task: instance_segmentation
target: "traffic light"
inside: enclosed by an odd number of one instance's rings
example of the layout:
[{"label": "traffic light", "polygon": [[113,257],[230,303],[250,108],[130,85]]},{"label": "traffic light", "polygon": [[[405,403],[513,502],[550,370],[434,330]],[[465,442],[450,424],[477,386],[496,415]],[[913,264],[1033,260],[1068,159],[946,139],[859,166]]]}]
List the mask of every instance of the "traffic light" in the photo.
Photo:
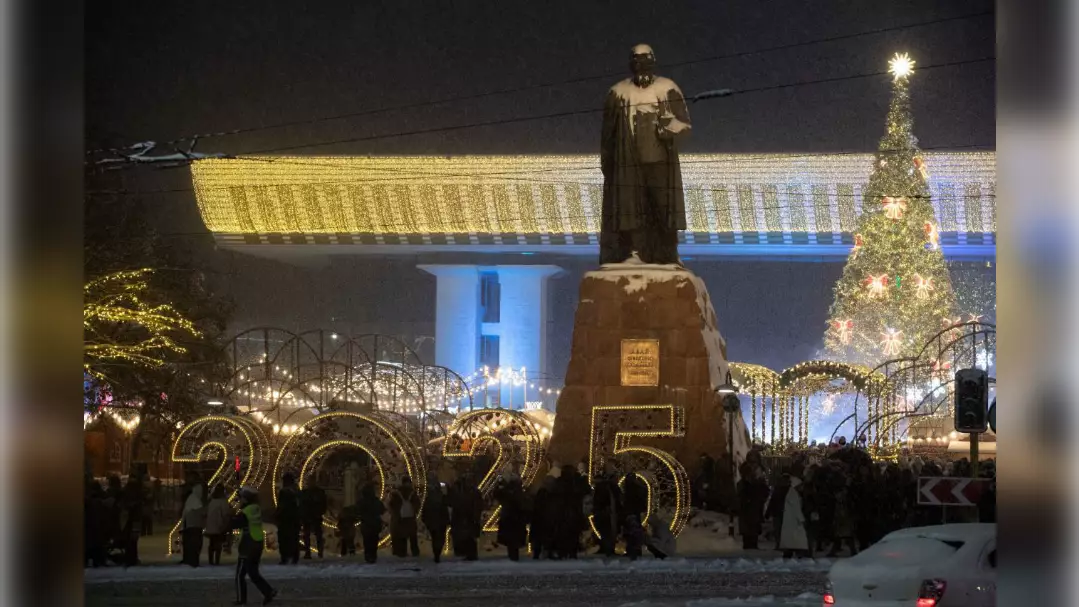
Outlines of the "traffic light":
[{"label": "traffic light", "polygon": [[957,432],[968,433],[982,433],[987,430],[988,382],[988,376],[986,370],[976,369],[963,369],[955,372],[955,388],[954,427]]}]

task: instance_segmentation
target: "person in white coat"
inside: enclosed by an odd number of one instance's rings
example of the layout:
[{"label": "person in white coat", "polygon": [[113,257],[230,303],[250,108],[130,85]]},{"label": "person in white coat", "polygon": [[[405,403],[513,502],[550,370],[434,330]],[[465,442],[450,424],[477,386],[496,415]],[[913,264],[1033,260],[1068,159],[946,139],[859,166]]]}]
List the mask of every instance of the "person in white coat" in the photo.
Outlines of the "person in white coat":
[{"label": "person in white coat", "polygon": [[208,554],[209,565],[220,565],[222,552],[226,539],[231,532],[231,523],[235,512],[225,496],[225,490],[223,484],[217,484],[211,494],[211,498],[206,510],[205,534],[209,541]]},{"label": "person in white coat", "polygon": [[183,555],[182,562],[193,567],[198,567],[203,543],[203,532],[206,521],[206,508],[203,496],[203,488],[202,484],[196,484],[193,488],[184,505],[181,522],[183,549]]},{"label": "person in white coat", "polygon": [[809,552],[809,545],[806,530],[806,521],[802,498],[803,488],[803,482],[798,471],[792,471],[790,478],[790,483],[783,500],[779,547],[783,552],[783,558],[790,558],[796,556],[808,557]]}]

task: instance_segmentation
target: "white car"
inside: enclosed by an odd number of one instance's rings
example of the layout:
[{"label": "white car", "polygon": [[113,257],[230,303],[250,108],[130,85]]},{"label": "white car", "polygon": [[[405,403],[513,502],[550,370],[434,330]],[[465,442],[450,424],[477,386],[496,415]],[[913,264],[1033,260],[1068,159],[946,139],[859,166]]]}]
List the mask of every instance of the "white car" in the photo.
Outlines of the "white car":
[{"label": "white car", "polygon": [[892,533],[854,557],[837,561],[830,569],[823,599],[824,606],[849,607],[889,606],[920,607],[992,607],[996,605],[996,524],[952,524],[903,529]]}]

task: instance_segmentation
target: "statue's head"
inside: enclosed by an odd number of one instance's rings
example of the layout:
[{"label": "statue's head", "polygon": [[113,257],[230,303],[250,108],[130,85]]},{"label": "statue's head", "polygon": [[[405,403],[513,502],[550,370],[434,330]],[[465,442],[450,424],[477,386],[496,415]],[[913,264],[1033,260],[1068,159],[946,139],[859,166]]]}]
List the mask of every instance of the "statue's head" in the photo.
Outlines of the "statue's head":
[{"label": "statue's head", "polygon": [[649,78],[653,76],[656,61],[653,49],[648,44],[638,44],[632,48],[630,62],[630,69],[635,78]]}]

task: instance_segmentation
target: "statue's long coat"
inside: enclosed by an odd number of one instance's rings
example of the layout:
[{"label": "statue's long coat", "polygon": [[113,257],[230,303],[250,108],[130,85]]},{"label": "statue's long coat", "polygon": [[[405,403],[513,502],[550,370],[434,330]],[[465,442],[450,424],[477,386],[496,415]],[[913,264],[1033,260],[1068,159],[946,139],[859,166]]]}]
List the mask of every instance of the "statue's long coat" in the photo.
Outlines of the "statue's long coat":
[{"label": "statue's long coat", "polygon": [[667,141],[669,180],[668,199],[664,207],[668,228],[686,230],[683,188],[675,138],[690,131],[688,110],[683,94],[673,81],[657,76],[649,87],[637,87],[631,79],[621,81],[609,90],[605,104],[601,143],[601,163],[604,179],[602,214],[602,231],[626,231],[644,227],[642,209],[645,193],[639,167],[638,155],[631,124],[634,105],[644,103],[658,103],[661,114],[674,117],[665,128],[670,137]]}]

